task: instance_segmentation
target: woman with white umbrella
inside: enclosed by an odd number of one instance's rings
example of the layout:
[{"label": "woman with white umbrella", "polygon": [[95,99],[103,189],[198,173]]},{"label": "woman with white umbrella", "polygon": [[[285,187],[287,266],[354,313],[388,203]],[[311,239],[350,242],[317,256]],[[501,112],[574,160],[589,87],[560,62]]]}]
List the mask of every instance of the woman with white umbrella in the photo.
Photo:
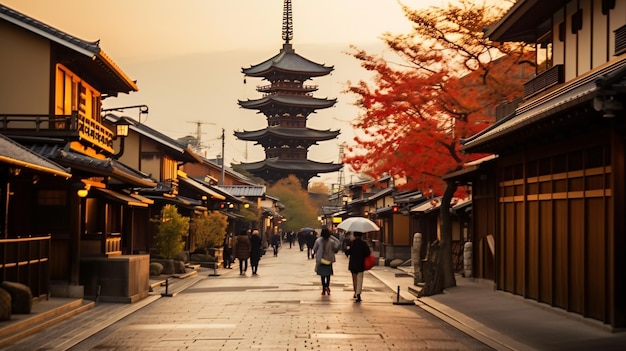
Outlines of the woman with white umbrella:
[{"label": "woman with white umbrella", "polygon": [[353,285],[355,302],[358,303],[362,301],[361,296],[365,266],[364,262],[366,257],[370,255],[371,251],[366,242],[362,240],[363,232],[354,231],[353,233],[354,239],[346,247],[345,253],[349,256],[349,269],[352,274]]}]

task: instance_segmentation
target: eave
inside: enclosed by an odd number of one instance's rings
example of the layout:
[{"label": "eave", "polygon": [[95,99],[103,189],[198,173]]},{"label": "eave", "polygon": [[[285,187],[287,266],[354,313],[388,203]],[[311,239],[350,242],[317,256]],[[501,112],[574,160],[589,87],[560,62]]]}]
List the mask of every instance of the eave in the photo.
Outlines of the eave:
[{"label": "eave", "polygon": [[569,1],[565,0],[519,0],[499,21],[489,26],[485,31],[485,36],[494,41],[501,42],[521,42],[534,43],[543,30],[537,31],[545,22],[549,20],[556,11],[564,6]]}]

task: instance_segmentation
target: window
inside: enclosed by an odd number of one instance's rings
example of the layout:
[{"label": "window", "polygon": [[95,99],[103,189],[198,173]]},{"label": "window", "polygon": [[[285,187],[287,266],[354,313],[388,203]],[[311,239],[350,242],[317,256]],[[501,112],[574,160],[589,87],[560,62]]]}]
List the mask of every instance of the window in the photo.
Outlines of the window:
[{"label": "window", "polygon": [[[56,70],[55,111],[55,115],[71,115],[73,111],[77,111],[85,117],[101,122],[101,94],[96,90],[67,68],[61,64],[57,64]],[[60,124],[57,128],[61,127]]]}]

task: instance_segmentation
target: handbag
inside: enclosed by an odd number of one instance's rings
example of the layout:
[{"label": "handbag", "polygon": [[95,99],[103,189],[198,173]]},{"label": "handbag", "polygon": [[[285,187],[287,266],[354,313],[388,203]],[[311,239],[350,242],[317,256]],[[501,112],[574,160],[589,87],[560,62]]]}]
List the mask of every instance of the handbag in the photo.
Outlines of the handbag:
[{"label": "handbag", "polygon": [[364,268],[365,270],[369,270],[373,268],[375,264],[376,259],[374,255],[371,252],[370,255],[365,257],[364,262]]},{"label": "handbag", "polygon": [[320,261],[321,265],[329,265],[333,264],[330,258],[332,258],[332,252],[331,254],[332,248],[332,243],[330,243],[330,238],[325,244],[323,249],[322,254]]}]

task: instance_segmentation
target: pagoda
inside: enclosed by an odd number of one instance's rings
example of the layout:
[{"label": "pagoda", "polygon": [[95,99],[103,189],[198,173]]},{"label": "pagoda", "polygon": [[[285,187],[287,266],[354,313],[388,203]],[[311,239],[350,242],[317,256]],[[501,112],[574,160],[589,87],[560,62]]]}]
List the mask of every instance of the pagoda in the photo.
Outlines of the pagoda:
[{"label": "pagoda", "polygon": [[253,141],[263,146],[265,151],[265,159],[257,162],[241,164],[247,171],[271,184],[292,174],[298,178],[303,189],[307,189],[309,180],[321,173],[335,172],[343,168],[341,163],[323,163],[309,160],[307,155],[309,147],[323,141],[334,139],[340,134],[340,130],[319,130],[307,128],[306,123],[309,115],[319,109],[325,109],[335,105],[337,99],[317,98],[312,95],[319,88],[315,85],[303,84],[314,77],[326,76],[333,71],[333,67],[316,63],[296,54],[290,42],[293,38],[291,0],[284,0],[284,7],[282,31],[283,46],[279,53],[263,62],[241,70],[246,77],[254,77],[266,79],[270,84],[257,86],[256,90],[262,94],[262,98],[237,102],[243,108],[255,110],[265,115],[267,122],[267,128],[254,131],[237,131],[233,134],[240,140]]}]

